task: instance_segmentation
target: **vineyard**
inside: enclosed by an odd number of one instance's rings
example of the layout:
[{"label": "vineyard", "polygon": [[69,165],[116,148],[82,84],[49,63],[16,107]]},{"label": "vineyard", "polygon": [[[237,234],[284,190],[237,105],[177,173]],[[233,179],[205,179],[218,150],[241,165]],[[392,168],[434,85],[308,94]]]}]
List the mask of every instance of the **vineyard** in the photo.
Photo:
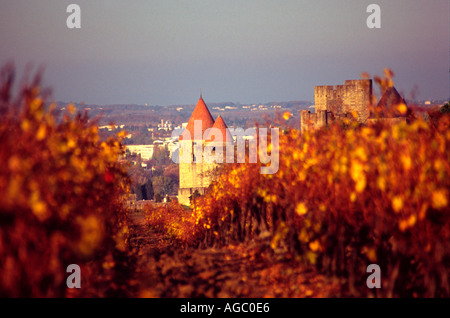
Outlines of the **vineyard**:
[{"label": "vineyard", "polygon": [[[258,165],[239,165],[228,167],[206,195],[197,199],[189,216],[175,203],[161,209],[147,211],[147,224],[168,234],[182,246],[209,247],[227,246],[231,244],[253,242],[263,237],[269,238],[270,252],[291,261],[299,261],[306,266],[313,266],[328,277],[342,278],[344,282],[341,287],[350,295],[360,297],[378,296],[387,297],[440,297],[449,295],[450,230],[449,215],[450,132],[444,123],[437,129],[419,119],[413,122],[390,125],[383,123],[370,127],[356,127],[350,129],[337,125],[313,134],[300,137],[298,131],[290,131],[280,138],[280,171],[274,175],[260,175]],[[366,267],[373,262],[385,270],[382,288],[374,292],[366,287]]]},{"label": "vineyard", "polygon": [[[3,163],[0,168],[0,295],[6,297],[346,297],[450,297],[450,141],[449,114],[434,114],[428,121],[409,113],[408,121],[393,123],[381,120],[369,126],[362,126],[351,120],[301,135],[299,131],[285,127],[279,141],[280,159],[278,173],[271,175],[260,174],[260,164],[228,164],[205,195],[194,199],[190,208],[173,201],[160,207],[146,206],[142,213],[131,213],[122,204],[131,188],[126,166],[121,159],[124,152],[120,135],[100,141],[96,124],[69,107],[61,114],[46,103],[47,92],[41,88],[39,75],[23,83],[17,96],[12,95],[14,71],[7,67],[1,72],[0,91],[0,155]],[[65,284],[66,266],[79,263],[83,277],[82,289],[68,289]],[[369,289],[366,285],[368,264],[378,264],[382,270],[382,289]],[[376,80],[381,85],[392,85],[388,78]],[[282,128],[290,116],[285,114],[279,123]],[[400,112],[405,112],[405,105],[398,105]]]}]

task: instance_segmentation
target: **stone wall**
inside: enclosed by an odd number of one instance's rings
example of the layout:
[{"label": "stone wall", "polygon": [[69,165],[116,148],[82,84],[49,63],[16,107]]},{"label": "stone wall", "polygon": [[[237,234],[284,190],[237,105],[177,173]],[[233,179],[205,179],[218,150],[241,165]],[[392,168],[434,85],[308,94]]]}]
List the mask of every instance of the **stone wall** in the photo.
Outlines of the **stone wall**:
[{"label": "stone wall", "polygon": [[361,123],[366,123],[370,115],[369,106],[372,100],[372,80],[368,79],[362,80],[346,80],[344,85],[328,86],[315,86],[315,114],[305,110],[301,112],[301,118],[302,132],[308,129],[316,129],[324,126],[332,120],[336,120],[356,116],[356,120]]},{"label": "stone wall", "polygon": [[302,110],[301,113],[301,133],[303,133],[307,130],[313,130],[318,129],[327,125],[328,121],[328,112],[325,110],[316,111],[316,113],[312,113],[308,110]]},{"label": "stone wall", "polygon": [[[218,164],[214,163],[200,162],[193,162],[193,157],[187,162],[182,162],[182,148],[181,143],[192,146],[192,142],[189,140],[184,141],[180,141],[180,146],[179,179],[179,184],[178,201],[184,205],[189,205],[190,203],[189,197],[197,190],[202,195],[204,194],[204,190],[210,185],[215,175]],[[204,141],[202,144],[202,149],[204,149]]]},{"label": "stone wall", "polygon": [[368,107],[372,98],[372,80],[366,79],[368,80],[346,80],[344,85],[328,86],[315,86],[315,108],[316,112],[324,110],[334,113],[333,114],[336,118],[343,117],[352,112],[356,112],[358,116],[358,121],[364,123],[369,116],[369,112]]}]

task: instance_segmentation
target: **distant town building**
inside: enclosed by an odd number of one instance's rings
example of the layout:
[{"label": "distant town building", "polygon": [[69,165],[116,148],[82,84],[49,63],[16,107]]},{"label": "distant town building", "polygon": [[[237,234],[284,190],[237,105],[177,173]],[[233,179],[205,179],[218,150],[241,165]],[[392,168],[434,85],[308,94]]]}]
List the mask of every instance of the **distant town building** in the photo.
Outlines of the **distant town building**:
[{"label": "distant town building", "polygon": [[162,119],[161,118],[161,122],[162,123],[158,124],[158,130],[162,130],[169,131],[173,129],[173,124],[169,121],[165,121]]},{"label": "distant town building", "polygon": [[154,145],[126,145],[126,149],[130,151],[131,154],[140,154],[142,159],[145,160],[149,160],[151,159],[153,155]]},{"label": "distant town building", "polygon": [[122,129],[123,129],[125,125],[103,125],[105,126],[101,126],[97,127],[101,130],[102,129],[107,129],[108,131],[112,131],[119,128]]}]

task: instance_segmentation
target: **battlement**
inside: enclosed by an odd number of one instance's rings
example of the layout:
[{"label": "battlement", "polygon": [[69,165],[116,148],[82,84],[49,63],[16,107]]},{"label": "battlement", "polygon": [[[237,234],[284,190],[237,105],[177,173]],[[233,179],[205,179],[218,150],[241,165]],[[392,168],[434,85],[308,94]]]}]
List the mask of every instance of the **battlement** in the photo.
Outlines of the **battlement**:
[{"label": "battlement", "polygon": [[353,112],[357,114],[357,120],[362,123],[366,122],[369,115],[368,107],[372,98],[372,80],[368,79],[362,80],[346,80],[344,85],[328,86],[315,86],[315,112],[322,111],[322,110],[332,112],[336,118],[344,117]]},{"label": "battlement", "polygon": [[318,129],[325,126],[328,122],[328,112],[325,110],[321,110],[315,113],[312,113],[308,110],[302,110],[301,113],[301,131],[302,135],[306,130],[313,130]]},{"label": "battlement", "polygon": [[372,100],[372,80],[367,79],[361,80],[346,80],[344,85],[337,85],[315,86],[315,114],[305,110],[301,112],[301,129],[303,133],[306,130],[319,128],[325,126],[333,120],[339,120],[345,118],[354,118],[361,123],[366,123],[370,115],[369,106]]}]

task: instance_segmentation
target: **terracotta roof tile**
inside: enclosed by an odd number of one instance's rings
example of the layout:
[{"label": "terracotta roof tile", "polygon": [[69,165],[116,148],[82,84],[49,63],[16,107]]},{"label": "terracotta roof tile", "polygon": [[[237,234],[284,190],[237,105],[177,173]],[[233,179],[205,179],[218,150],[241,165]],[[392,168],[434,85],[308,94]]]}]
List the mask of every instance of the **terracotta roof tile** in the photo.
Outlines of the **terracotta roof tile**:
[{"label": "terracotta roof tile", "polygon": [[380,118],[401,117],[404,115],[401,115],[396,108],[397,105],[404,104],[406,105],[406,101],[405,101],[394,87],[389,87],[384,93],[377,105],[375,109],[370,113],[370,118],[382,117]]},{"label": "terracotta roof tile", "polygon": [[[200,120],[202,124],[202,136],[206,129],[211,128],[214,124],[214,120],[205,103],[201,96],[189,120],[185,130],[180,136],[180,140],[189,140],[187,139],[195,140],[194,131],[194,121]],[[188,135],[187,137],[186,131],[189,131],[190,135],[190,139]]]},{"label": "terracotta roof tile", "polygon": [[[219,114],[219,116],[216,120],[212,128],[216,128],[220,130],[222,134],[223,142],[226,142],[233,141],[233,138],[226,124],[221,116]],[[214,141],[215,136],[214,135],[211,130],[210,134],[207,135],[205,139],[207,142]]]}]

